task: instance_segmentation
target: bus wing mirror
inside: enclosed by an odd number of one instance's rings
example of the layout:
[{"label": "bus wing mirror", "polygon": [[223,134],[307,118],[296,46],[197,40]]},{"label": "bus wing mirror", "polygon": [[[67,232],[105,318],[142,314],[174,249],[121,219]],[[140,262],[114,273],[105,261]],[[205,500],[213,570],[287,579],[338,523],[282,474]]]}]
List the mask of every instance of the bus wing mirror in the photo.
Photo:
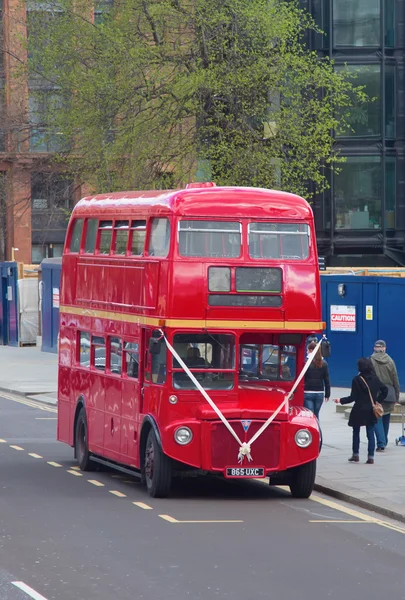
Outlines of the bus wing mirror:
[{"label": "bus wing mirror", "polygon": [[321,352],[323,357],[325,358],[329,358],[331,355],[331,345],[329,341],[327,340],[322,340],[321,345]]},{"label": "bus wing mirror", "polygon": [[152,337],[149,340],[149,350],[150,354],[155,355],[156,355],[160,354],[162,342],[162,339],[159,339]]}]

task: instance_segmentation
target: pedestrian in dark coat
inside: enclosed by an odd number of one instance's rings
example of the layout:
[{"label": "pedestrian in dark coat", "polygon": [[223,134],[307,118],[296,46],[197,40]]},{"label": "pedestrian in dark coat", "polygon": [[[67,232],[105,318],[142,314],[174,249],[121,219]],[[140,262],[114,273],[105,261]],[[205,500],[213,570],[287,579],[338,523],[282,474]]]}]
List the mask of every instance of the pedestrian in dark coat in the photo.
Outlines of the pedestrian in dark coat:
[{"label": "pedestrian in dark coat", "polygon": [[352,456],[348,459],[351,462],[359,462],[360,434],[360,428],[365,425],[368,441],[368,458],[366,464],[374,464],[375,441],[374,432],[374,426],[377,421],[373,411],[373,405],[370,398],[370,392],[374,402],[381,402],[387,395],[388,389],[380,380],[375,373],[372,361],[368,358],[359,358],[358,363],[359,374],[353,378],[351,392],[350,396],[335,400],[336,403],[347,404],[354,403],[350,416],[348,424],[353,428]]}]

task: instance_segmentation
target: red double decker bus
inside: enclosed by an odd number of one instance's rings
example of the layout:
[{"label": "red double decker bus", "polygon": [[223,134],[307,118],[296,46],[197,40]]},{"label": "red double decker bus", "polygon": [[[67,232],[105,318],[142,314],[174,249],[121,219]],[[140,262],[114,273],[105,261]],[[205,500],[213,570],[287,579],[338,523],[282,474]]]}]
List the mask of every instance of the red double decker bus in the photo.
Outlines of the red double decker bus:
[{"label": "red double decker bus", "polygon": [[213,184],[190,184],[184,190],[117,193],[84,198],[75,206],[69,223],[62,265],[58,398],[58,440],[72,445],[81,470],[90,470],[96,461],[140,473],[151,496],[167,496],[174,471],[193,469],[234,477],[270,477],[270,483],[284,481],[296,497],[309,497],[313,487],[321,437],[316,417],[303,407],[303,383],[296,384],[306,360],[306,338],[322,331],[319,271],[312,210],[305,200],[289,193],[253,188],[217,187]]}]

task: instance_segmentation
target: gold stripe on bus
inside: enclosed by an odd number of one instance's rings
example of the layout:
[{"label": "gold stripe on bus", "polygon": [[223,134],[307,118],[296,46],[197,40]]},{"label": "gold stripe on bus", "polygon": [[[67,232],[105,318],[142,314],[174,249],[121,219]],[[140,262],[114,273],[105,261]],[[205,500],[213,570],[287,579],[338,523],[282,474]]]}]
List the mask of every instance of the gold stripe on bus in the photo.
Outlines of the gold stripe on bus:
[{"label": "gold stripe on bus", "polygon": [[158,327],[182,328],[211,329],[239,329],[278,330],[305,331],[322,330],[326,328],[325,322],[307,321],[293,321],[289,322],[281,321],[246,321],[224,320],[210,320],[176,319],[156,318],[140,315],[69,306],[60,306],[60,312],[75,315],[106,319],[121,322],[126,322],[141,325],[148,325]]}]

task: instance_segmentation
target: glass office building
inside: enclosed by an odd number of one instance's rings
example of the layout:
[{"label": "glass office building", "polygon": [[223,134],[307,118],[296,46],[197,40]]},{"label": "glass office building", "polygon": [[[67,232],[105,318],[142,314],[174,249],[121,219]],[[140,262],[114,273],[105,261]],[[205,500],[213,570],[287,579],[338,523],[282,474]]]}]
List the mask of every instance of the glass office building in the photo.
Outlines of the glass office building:
[{"label": "glass office building", "polygon": [[405,265],[405,167],[404,156],[405,134],[405,84],[404,80],[405,0],[302,0],[302,6],[312,14],[325,35],[313,33],[307,43],[320,54],[332,57],[338,70],[347,70],[356,76],[354,83],[362,86],[373,101],[364,106],[353,106],[350,116],[351,128],[336,140],[341,152],[348,159],[341,166],[341,173],[330,177],[330,190],[316,197],[313,204],[317,227],[319,255],[325,256],[328,266],[350,265],[354,266]]}]

